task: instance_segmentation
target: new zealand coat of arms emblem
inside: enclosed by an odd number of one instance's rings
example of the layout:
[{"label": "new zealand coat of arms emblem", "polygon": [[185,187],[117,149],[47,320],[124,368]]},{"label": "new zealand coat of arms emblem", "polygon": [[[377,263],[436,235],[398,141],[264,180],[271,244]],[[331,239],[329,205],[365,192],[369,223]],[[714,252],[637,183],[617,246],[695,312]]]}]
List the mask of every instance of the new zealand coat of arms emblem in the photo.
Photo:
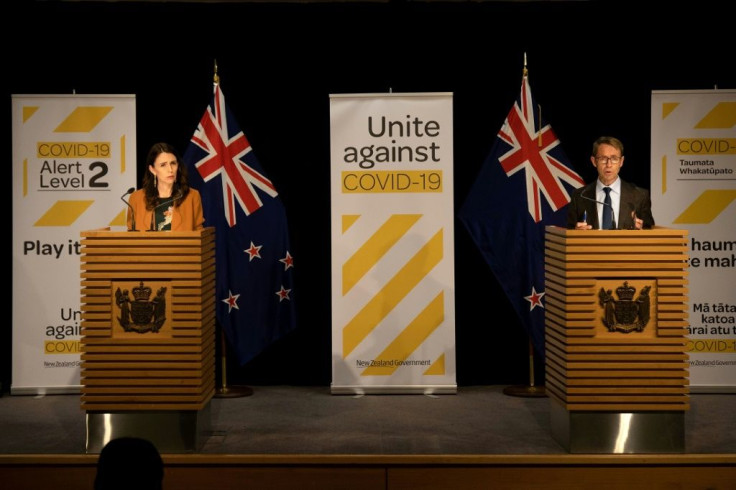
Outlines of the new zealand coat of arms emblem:
[{"label": "new zealand coat of arms emblem", "polygon": [[638,296],[634,299],[636,288],[630,286],[626,280],[622,285],[615,290],[619,300],[615,300],[611,289],[606,290],[602,287],[598,293],[600,306],[605,310],[602,321],[609,331],[619,331],[625,333],[635,331],[642,332],[650,320],[650,300],[649,293],[652,286],[646,286],[642,288]]},{"label": "new zealand coat of arms emblem", "polygon": [[128,290],[117,288],[115,293],[116,303],[120,310],[120,316],[117,318],[120,324],[126,332],[133,332],[144,333],[150,331],[157,333],[166,320],[166,299],[165,297],[166,287],[161,287],[157,292],[156,296],[151,300],[150,299],[153,290],[142,282],[131,290],[135,299],[131,301]]}]

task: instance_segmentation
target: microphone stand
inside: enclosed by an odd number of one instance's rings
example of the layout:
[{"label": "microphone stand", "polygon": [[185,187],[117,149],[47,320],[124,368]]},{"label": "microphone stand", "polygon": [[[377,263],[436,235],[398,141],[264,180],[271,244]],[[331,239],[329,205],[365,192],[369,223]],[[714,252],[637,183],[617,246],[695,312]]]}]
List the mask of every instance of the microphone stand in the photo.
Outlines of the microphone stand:
[{"label": "microphone stand", "polygon": [[131,220],[132,227],[127,230],[128,232],[133,231],[137,231],[136,229],[135,216],[135,212],[132,206],[129,201],[124,198],[131,194],[135,191],[135,187],[131,187],[121,196],[121,200],[126,204],[130,211],[131,215],[132,221]]},{"label": "microphone stand", "polygon": [[586,196],[581,193],[580,197],[586,200],[600,204],[604,206],[608,206],[611,210],[612,226],[612,228],[610,229],[617,230],[618,228],[616,220],[616,215],[612,205],[605,202],[599,201],[595,199]]}]

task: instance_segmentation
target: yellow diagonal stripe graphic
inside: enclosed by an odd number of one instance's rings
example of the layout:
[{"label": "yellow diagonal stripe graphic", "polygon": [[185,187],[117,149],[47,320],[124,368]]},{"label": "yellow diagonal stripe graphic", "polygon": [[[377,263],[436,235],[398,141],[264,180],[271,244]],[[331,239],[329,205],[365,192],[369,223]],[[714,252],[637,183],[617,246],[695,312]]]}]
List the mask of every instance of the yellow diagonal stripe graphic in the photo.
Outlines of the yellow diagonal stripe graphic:
[{"label": "yellow diagonal stripe graphic", "polygon": [[106,107],[102,106],[80,106],[75,109],[60,125],[56,127],[55,132],[91,132],[113,108],[110,106]]},{"label": "yellow diagonal stripe graphic", "polygon": [[422,215],[392,215],[358,250],[343,264],[342,273],[342,295],[347,294],[355,285],[399,240],[416,222]]},{"label": "yellow diagonal stripe graphic", "polygon": [[109,226],[127,226],[127,209],[128,208],[124,209],[116,216],[113,219],[108,225]]},{"label": "yellow diagonal stripe graphic", "polygon": [[661,166],[662,166],[661,171],[662,184],[661,182],[662,189],[662,194],[665,194],[667,191],[667,157],[663,155]]},{"label": "yellow diagonal stripe graphic", "polygon": [[728,206],[736,199],[736,188],[729,190],[706,190],[692,202],[690,206],[673,221],[673,223],[684,224],[699,224],[710,223],[714,219]]},{"label": "yellow diagonal stripe graphic", "polygon": [[736,101],[725,101],[717,104],[715,106],[708,114],[695,125],[695,128],[702,129],[727,129],[736,126]]},{"label": "yellow diagonal stripe graphic", "polygon": [[27,196],[28,192],[28,160],[24,158],[23,163],[23,171],[22,169],[23,177],[23,181],[22,185],[23,189],[22,191],[23,197]]},{"label": "yellow diagonal stripe graphic", "polygon": [[679,106],[679,103],[663,103],[662,106],[662,119],[665,119],[671,112],[675,110],[675,108]]},{"label": "yellow diagonal stripe graphic", "polygon": [[362,371],[362,376],[388,376],[404,365],[404,361],[415,351],[444,320],[444,295],[441,291],[380,354],[375,360],[380,361]]},{"label": "yellow diagonal stripe graphic", "polygon": [[36,112],[39,108],[38,106],[23,106],[22,111],[22,115],[23,123],[27,122]]},{"label": "yellow diagonal stripe graphic", "polygon": [[357,314],[343,329],[343,356],[347,357],[371,332],[376,326],[442,259],[443,251],[442,238],[443,234],[441,229],[417,252]]},{"label": "yellow diagonal stripe graphic", "polygon": [[34,226],[69,226],[93,204],[94,200],[80,200],[76,201],[57,201],[39,220],[34,223]]},{"label": "yellow diagonal stripe graphic", "polygon": [[360,215],[343,215],[342,218],[342,233],[344,233],[359,219]]},{"label": "yellow diagonal stripe graphic", "polygon": [[446,371],[445,370],[445,354],[441,354],[437,359],[423,374],[426,375],[444,375]]},{"label": "yellow diagonal stripe graphic", "polygon": [[121,173],[125,174],[126,164],[126,138],[124,134],[120,139],[120,159]]}]

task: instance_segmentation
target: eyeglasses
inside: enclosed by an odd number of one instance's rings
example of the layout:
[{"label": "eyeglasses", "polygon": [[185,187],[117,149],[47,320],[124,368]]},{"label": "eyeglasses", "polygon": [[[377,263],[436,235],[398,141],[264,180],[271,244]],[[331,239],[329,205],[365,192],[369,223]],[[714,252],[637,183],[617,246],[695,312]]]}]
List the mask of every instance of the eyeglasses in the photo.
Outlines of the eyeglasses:
[{"label": "eyeglasses", "polygon": [[599,164],[606,164],[610,161],[611,163],[615,165],[619,164],[622,158],[623,157],[616,156],[610,157],[602,156],[600,157],[595,157],[596,162]]}]

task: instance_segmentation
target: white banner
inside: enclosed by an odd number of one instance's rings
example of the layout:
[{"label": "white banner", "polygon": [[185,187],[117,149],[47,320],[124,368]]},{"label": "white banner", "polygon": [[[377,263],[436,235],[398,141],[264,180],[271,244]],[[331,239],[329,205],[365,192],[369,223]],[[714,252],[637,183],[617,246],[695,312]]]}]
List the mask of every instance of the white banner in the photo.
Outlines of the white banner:
[{"label": "white banner", "polygon": [[12,95],[13,169],[13,284],[12,329],[13,349],[11,394],[74,393],[80,391],[81,288],[80,269],[80,231],[108,226],[124,226],[126,206],[120,198],[128,188],[136,185],[136,150],[135,95]]},{"label": "white banner", "polygon": [[651,109],[651,188],[654,216],[658,225],[689,230],[689,318],[690,384],[694,392],[710,392],[733,391],[736,386],[736,104],[736,90],[704,90],[700,91],[653,91]]},{"label": "white banner", "polygon": [[330,95],[331,139],[332,346],[333,359],[332,390],[333,394],[392,393],[456,393],[453,174],[453,110],[451,93]]}]

